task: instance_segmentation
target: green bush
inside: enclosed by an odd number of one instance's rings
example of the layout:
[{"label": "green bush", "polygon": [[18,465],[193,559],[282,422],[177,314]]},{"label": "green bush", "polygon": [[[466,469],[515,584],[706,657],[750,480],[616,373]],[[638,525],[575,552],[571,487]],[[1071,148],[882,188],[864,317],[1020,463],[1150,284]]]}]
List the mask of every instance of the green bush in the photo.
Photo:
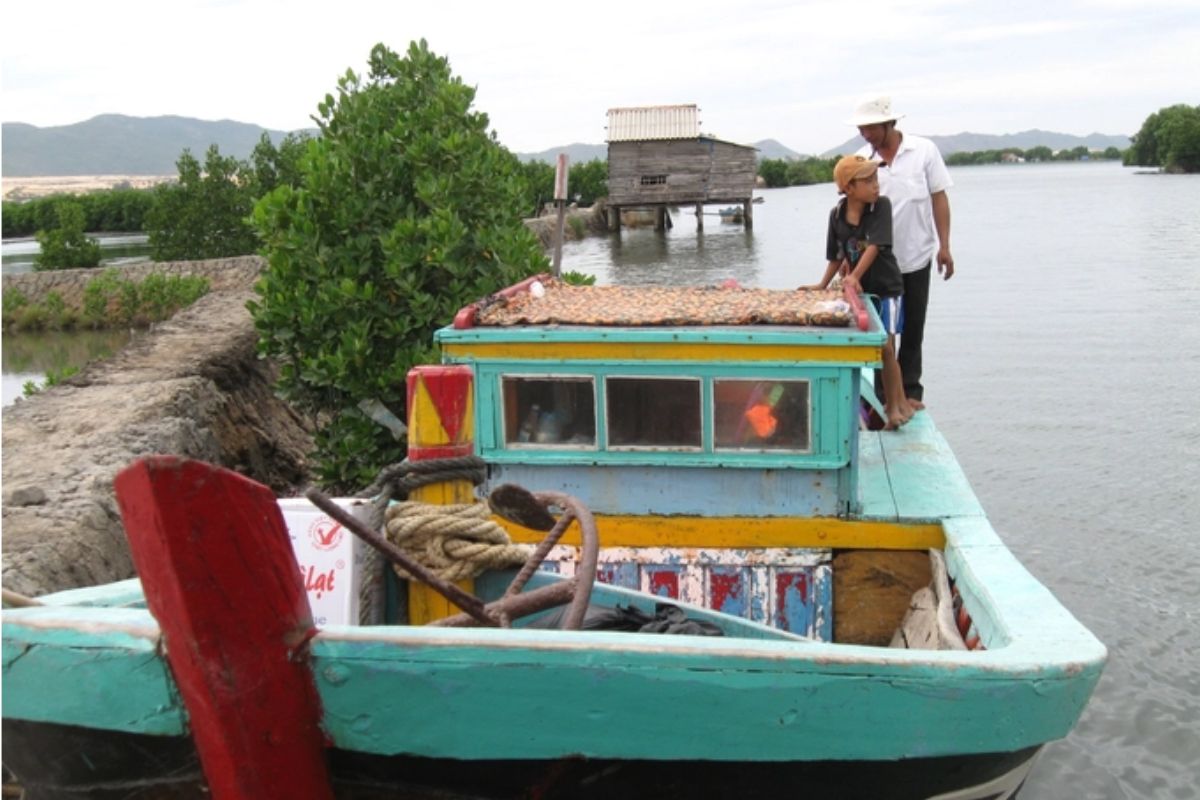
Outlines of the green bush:
[{"label": "green bush", "polygon": [[257,203],[253,219],[269,263],[256,288],[260,298],[249,305],[260,335],[260,350],[280,363],[279,389],[299,407],[323,413],[330,422],[318,438],[317,463],[321,482],[342,491],[362,488],[388,463],[404,458],[405,445],[357,409],[360,402],[377,401],[402,417],[406,406],[406,374],[413,365],[434,360],[431,335],[464,305],[547,267],[538,239],[523,225],[526,183],[517,160],[489,133],[487,115],[471,110],[476,90],[453,75],[447,59],[434,55],[423,41],[411,44],[404,58],[380,44],[372,49],[365,79],[350,71],[338,81],[338,97],[328,95],[318,106],[320,137],[310,142],[301,158],[298,185],[278,187]]},{"label": "green bush", "polygon": [[7,326],[10,322],[17,311],[21,308],[29,304],[28,298],[17,289],[7,289],[2,294],[2,305],[3,323]]},{"label": "green bush", "polygon": [[84,216],[82,208],[77,202],[62,202],[57,207],[57,225],[47,230],[40,230],[35,234],[41,250],[33,259],[36,271],[64,268],[92,268],[100,264],[101,250],[98,242],[84,234]]},{"label": "green bush", "polygon": [[826,159],[809,157],[802,159],[764,159],[759,162],[758,175],[762,177],[767,187],[771,188],[832,182],[833,167],[838,157]]},{"label": "green bush", "polygon": [[3,234],[4,238],[32,236],[38,231],[54,227],[57,223],[59,205],[64,202],[75,203],[83,209],[85,231],[95,231],[135,233],[144,230],[144,216],[152,201],[151,191],[146,189],[114,188],[78,195],[59,194],[22,201],[4,201],[2,208]]},{"label": "green bush", "polygon": [[254,181],[247,165],[233,157],[221,156],[217,145],[209,147],[203,165],[185,149],[177,162],[179,174],[178,183],[160,185],[154,189],[153,203],[146,216],[146,227],[154,261],[196,260],[244,255],[256,252],[258,242],[248,220],[255,198],[253,194]]},{"label": "green bush", "polygon": [[11,327],[15,330],[40,330],[48,327],[49,315],[42,304],[33,304],[24,306],[18,309],[13,316]]},{"label": "green bush", "polygon": [[1147,117],[1138,133],[1133,138],[1133,143],[1125,155],[1125,164],[1140,166],[1158,166],[1169,172],[1200,173],[1200,107],[1179,104],[1163,108]]},{"label": "green bush", "polygon": [[33,395],[45,389],[58,384],[70,377],[79,373],[80,368],[76,366],[67,366],[60,370],[51,370],[47,372],[45,380],[40,385],[33,381],[25,381],[22,386],[22,390],[23,396],[28,397]]},{"label": "green bush", "polygon": [[94,326],[101,327],[108,321],[109,309],[110,304],[119,290],[121,280],[119,271],[113,267],[105,270],[97,277],[92,279],[84,289],[83,300],[83,315],[85,320]]},{"label": "green bush", "polygon": [[568,271],[562,273],[560,277],[566,283],[572,285],[594,285],[596,281],[596,276],[589,274],[576,271]]},{"label": "green bush", "polygon": [[190,305],[209,291],[209,280],[200,276],[164,276],[160,274],[148,275],[140,284],[124,279],[117,268],[108,268],[88,283],[84,290],[82,302],[82,318],[84,323],[93,328],[104,328],[114,324],[139,325],[166,319],[180,309]]}]

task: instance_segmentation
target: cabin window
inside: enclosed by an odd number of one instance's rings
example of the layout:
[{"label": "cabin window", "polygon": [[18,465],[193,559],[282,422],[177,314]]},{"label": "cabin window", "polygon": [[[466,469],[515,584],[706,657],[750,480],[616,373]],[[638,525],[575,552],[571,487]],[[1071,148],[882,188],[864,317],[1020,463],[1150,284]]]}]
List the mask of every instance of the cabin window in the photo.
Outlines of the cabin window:
[{"label": "cabin window", "polygon": [[714,446],[720,449],[809,451],[811,447],[811,415],[810,386],[808,381],[766,380],[718,380],[713,380],[714,416]]},{"label": "cabin window", "polygon": [[645,448],[698,449],[702,447],[701,402],[701,380],[693,378],[686,379],[631,377],[609,377],[605,380],[608,448]]},{"label": "cabin window", "polygon": [[549,446],[594,448],[596,441],[595,389],[592,377],[568,376],[505,376],[502,380],[504,432],[506,446],[537,447]]},{"label": "cabin window", "polygon": [[667,181],[667,174],[658,174],[656,175],[642,175],[640,178],[640,185],[643,186],[666,185]]}]

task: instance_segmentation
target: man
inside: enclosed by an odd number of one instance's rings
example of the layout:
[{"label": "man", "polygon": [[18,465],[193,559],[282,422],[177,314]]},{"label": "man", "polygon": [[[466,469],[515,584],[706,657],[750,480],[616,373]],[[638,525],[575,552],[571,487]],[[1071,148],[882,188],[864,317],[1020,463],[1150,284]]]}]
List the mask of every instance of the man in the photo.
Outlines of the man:
[{"label": "man", "polygon": [[867,143],[857,153],[880,163],[879,178],[881,194],[891,199],[893,214],[893,248],[903,277],[905,315],[898,356],[906,396],[912,409],[924,408],[922,383],[922,346],[931,275],[931,265],[936,258],[938,271],[946,281],[953,276],[955,268],[950,249],[950,209],[946,190],[953,184],[937,147],[929,139],[903,133],[895,125],[904,115],[893,113],[890,96],[875,96],[863,100],[857,107],[851,120]]}]

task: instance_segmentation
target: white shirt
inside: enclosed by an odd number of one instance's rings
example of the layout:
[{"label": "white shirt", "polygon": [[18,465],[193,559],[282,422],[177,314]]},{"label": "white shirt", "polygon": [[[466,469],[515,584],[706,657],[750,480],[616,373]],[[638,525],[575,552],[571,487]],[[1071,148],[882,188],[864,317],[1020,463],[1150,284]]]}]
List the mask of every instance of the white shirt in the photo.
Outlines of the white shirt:
[{"label": "white shirt", "polygon": [[938,241],[933,218],[931,194],[948,189],[953,184],[943,160],[935,144],[926,138],[904,133],[896,156],[890,164],[883,166],[881,157],[866,144],[857,153],[882,164],[879,170],[880,192],[891,200],[893,211],[893,249],[902,273],[914,272],[926,266],[937,252]]}]

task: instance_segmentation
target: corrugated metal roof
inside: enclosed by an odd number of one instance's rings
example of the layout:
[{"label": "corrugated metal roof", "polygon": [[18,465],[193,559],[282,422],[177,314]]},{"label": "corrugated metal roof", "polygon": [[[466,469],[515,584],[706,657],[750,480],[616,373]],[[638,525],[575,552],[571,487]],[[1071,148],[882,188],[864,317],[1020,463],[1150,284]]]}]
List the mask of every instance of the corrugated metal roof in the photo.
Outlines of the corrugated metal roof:
[{"label": "corrugated metal roof", "polygon": [[608,142],[677,139],[693,139],[700,136],[698,110],[696,104],[616,108],[608,110]]}]

